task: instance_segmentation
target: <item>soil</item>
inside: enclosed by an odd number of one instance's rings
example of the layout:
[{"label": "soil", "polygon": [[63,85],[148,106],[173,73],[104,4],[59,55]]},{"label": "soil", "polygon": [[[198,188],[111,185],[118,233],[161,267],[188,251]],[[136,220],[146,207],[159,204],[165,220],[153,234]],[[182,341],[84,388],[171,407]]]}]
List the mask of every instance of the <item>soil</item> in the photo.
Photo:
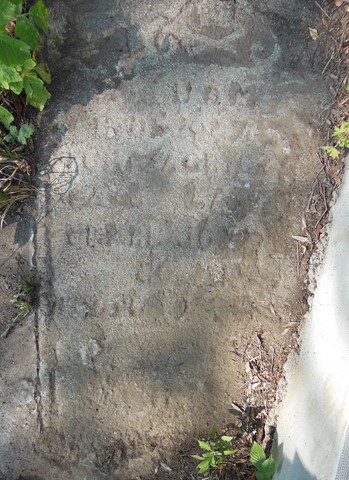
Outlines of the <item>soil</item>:
[{"label": "soil", "polygon": [[[193,464],[187,461],[195,437],[206,435],[212,424],[223,425],[236,434],[244,422],[246,435],[251,435],[251,416],[267,417],[275,390],[267,385],[274,383],[304,312],[303,278],[298,275],[298,246],[292,236],[302,234],[301,217],[320,167],[317,155],[320,138],[318,129],[329,98],[321,76],[324,63],[318,43],[309,38],[308,26],[314,27],[319,10],[304,1],[237,1],[205,0],[160,2],[128,1],[87,2],[74,0],[52,2],[51,34],[47,51],[53,71],[52,101],[43,115],[38,140],[39,163],[37,208],[32,211],[35,227],[35,265],[41,285],[37,312],[2,341],[4,364],[12,366],[1,373],[6,382],[10,378],[0,400],[5,401],[0,450],[0,475],[9,480],[21,478],[76,479],[193,478]],[[12,252],[14,225],[5,228],[3,240]],[[19,271],[13,259],[3,275]],[[230,411],[232,401],[240,407],[240,415]],[[3,301],[8,305],[9,298],[5,290]]]},{"label": "soil", "polygon": [[10,325],[13,318],[15,318],[18,313],[16,306],[12,303],[10,301],[16,293],[16,287],[20,279],[20,272],[16,255],[16,247],[14,243],[15,230],[16,226],[14,222],[13,224],[6,227],[6,229],[1,232],[0,239],[0,262],[1,268],[0,279],[0,334],[3,334]]}]

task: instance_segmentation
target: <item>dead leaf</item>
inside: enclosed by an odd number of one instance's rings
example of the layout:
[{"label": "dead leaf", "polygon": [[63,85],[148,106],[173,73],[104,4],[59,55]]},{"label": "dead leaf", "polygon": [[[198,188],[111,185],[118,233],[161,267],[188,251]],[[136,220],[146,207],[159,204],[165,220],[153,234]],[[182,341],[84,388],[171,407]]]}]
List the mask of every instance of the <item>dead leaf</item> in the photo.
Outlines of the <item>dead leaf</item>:
[{"label": "dead leaf", "polygon": [[309,243],[309,242],[308,238],[304,236],[292,235],[292,237],[293,239],[298,241],[302,243]]},{"label": "dead leaf", "polygon": [[231,402],[231,406],[240,413],[243,413],[243,410],[241,406],[234,402]]},{"label": "dead leaf", "polygon": [[12,34],[15,29],[15,23],[11,21],[10,23],[5,26],[5,29],[7,33]]},{"label": "dead leaf", "polygon": [[342,106],[349,101],[349,98],[348,97],[344,97],[339,103],[340,106]]},{"label": "dead leaf", "polygon": [[303,212],[302,219],[302,228],[303,230],[307,230],[307,226],[306,217],[304,213]]},{"label": "dead leaf", "polygon": [[317,30],[310,27],[309,28],[309,32],[310,36],[313,41],[317,41],[318,39],[318,34]]}]

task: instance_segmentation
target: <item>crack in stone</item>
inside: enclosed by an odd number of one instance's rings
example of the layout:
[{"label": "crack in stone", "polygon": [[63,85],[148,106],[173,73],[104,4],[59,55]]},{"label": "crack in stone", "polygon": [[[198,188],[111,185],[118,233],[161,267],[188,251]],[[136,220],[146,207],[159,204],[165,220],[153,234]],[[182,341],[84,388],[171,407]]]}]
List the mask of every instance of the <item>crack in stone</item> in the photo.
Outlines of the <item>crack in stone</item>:
[{"label": "crack in stone", "polygon": [[[34,323],[34,332],[36,352],[36,372],[34,393],[34,397],[36,404],[38,429],[41,433],[44,429],[44,409],[42,393],[42,376],[47,374],[48,378],[48,391],[50,408],[48,412],[52,413],[56,395],[55,369],[50,368],[48,372],[44,371],[45,356],[49,358],[52,350],[55,357],[55,350],[50,343],[49,338],[50,334],[49,329],[54,312],[55,304],[55,297],[53,287],[54,274],[52,264],[52,249],[50,235],[50,229],[48,224],[51,210],[51,201],[50,186],[48,182],[45,188],[45,212],[46,224],[44,228],[45,264],[51,266],[45,270],[44,279],[41,277],[41,285],[43,284],[42,280],[44,280],[45,290],[40,292],[41,305],[40,309],[44,311],[44,321],[40,323],[40,316],[38,311],[35,312]],[[34,246],[35,250],[34,259],[36,265],[35,255],[37,250],[37,236],[35,231],[34,240]],[[43,340],[48,344],[48,351],[42,350]],[[43,333],[45,333],[47,338],[43,339]],[[41,331],[44,327],[45,331]]]},{"label": "crack in stone", "polygon": [[[41,367],[40,339],[39,324],[39,316],[37,308],[34,313],[34,338],[36,354],[36,372],[34,384],[34,391],[33,396],[36,404],[37,420],[37,427],[40,434],[43,430],[42,404],[41,399],[41,381],[40,377]],[[36,259],[37,247],[37,229],[35,224],[33,224],[34,233],[33,238],[33,245],[34,249],[32,261],[35,269],[37,270],[37,263]]]},{"label": "crack in stone", "polygon": [[[49,328],[54,315],[55,303],[55,297],[53,285],[54,278],[52,249],[51,240],[51,232],[48,224],[46,224],[44,232],[45,252],[45,264],[50,267],[46,269],[46,275],[45,282],[47,287],[45,294],[46,305],[45,306],[45,324],[47,331],[46,333],[48,337],[50,335]],[[48,372],[48,389],[50,409],[51,414],[54,410],[56,394],[55,369],[51,368]],[[51,187],[49,183],[45,187],[45,200],[47,212],[46,217],[48,222],[50,221],[51,201],[51,195],[50,191]],[[49,352],[47,352],[50,356],[52,349],[55,356],[55,350],[48,340],[49,348]]]},{"label": "crack in stone", "polygon": [[34,321],[34,332],[36,352],[36,373],[34,389],[34,399],[36,403],[37,415],[37,419],[38,429],[40,433],[43,431],[43,425],[42,408],[43,408],[41,400],[41,383],[40,376],[41,364],[40,345],[39,322],[38,318],[38,314],[39,313],[35,312]]}]

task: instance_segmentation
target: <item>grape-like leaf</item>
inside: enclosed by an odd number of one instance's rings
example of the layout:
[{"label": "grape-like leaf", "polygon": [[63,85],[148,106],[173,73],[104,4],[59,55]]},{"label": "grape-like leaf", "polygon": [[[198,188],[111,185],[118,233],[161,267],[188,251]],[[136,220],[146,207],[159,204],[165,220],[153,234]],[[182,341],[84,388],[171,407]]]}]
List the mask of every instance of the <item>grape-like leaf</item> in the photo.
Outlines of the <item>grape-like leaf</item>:
[{"label": "grape-like leaf", "polygon": [[27,141],[27,139],[31,137],[35,130],[36,129],[26,123],[24,123],[20,128],[18,134],[18,140],[21,144],[26,145]]},{"label": "grape-like leaf", "polygon": [[30,20],[23,16],[19,16],[16,21],[15,36],[30,46],[33,51],[38,51],[40,48],[40,33]]},{"label": "grape-like leaf", "polygon": [[0,0],[0,30],[4,27],[11,21],[13,17],[21,13],[23,0]]},{"label": "grape-like leaf", "polygon": [[29,11],[29,15],[39,28],[41,28],[47,35],[48,31],[48,21],[49,13],[42,0],[38,0],[37,3],[32,6]]},{"label": "grape-like leaf", "polygon": [[10,128],[10,124],[14,121],[14,118],[12,114],[5,108],[1,106],[0,107],[0,123],[1,123],[8,129]]},{"label": "grape-like leaf", "polygon": [[15,82],[11,82],[10,86],[10,90],[17,95],[18,95],[22,92],[23,88],[23,80],[22,77],[19,81]]},{"label": "grape-like leaf", "polygon": [[23,72],[27,72],[31,70],[36,66],[36,62],[31,58],[27,60],[23,63],[23,64],[21,68],[22,73]]},{"label": "grape-like leaf", "polygon": [[4,65],[0,63],[0,88],[5,88],[3,89],[9,90],[10,88],[10,84],[14,82],[20,82],[23,80],[22,79],[16,68],[10,66]]},{"label": "grape-like leaf", "polygon": [[27,97],[27,102],[31,105],[41,110],[43,109],[46,102],[51,96],[45,87],[42,80],[31,75],[24,76],[23,83],[24,87]]},{"label": "grape-like leaf", "polygon": [[51,83],[51,74],[48,65],[44,63],[42,63],[37,65],[32,69],[39,75],[43,81],[49,84]]},{"label": "grape-like leaf", "polygon": [[10,142],[17,137],[17,127],[13,126],[15,125],[10,125],[9,130],[9,134],[4,137],[4,139],[6,142]]},{"label": "grape-like leaf", "polygon": [[31,58],[30,47],[29,45],[19,40],[9,36],[5,33],[0,32],[0,63],[8,66],[17,67],[21,66],[27,59]]}]

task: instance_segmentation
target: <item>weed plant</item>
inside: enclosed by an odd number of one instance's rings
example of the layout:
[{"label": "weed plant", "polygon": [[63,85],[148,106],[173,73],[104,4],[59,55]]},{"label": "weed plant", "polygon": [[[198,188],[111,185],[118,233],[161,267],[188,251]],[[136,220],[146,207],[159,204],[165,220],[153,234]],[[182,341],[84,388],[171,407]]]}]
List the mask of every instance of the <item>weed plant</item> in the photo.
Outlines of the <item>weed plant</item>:
[{"label": "weed plant", "polygon": [[50,97],[45,85],[51,82],[51,76],[48,66],[44,63],[38,63],[37,58],[41,45],[42,34],[48,34],[48,11],[44,4],[43,0],[39,0],[28,9],[26,0],[0,0],[0,226],[3,226],[4,220],[11,207],[30,196],[33,190],[29,183],[29,176],[31,172],[30,163],[26,156],[23,152],[35,129],[30,123],[24,121],[22,104],[29,105],[41,111]]}]

